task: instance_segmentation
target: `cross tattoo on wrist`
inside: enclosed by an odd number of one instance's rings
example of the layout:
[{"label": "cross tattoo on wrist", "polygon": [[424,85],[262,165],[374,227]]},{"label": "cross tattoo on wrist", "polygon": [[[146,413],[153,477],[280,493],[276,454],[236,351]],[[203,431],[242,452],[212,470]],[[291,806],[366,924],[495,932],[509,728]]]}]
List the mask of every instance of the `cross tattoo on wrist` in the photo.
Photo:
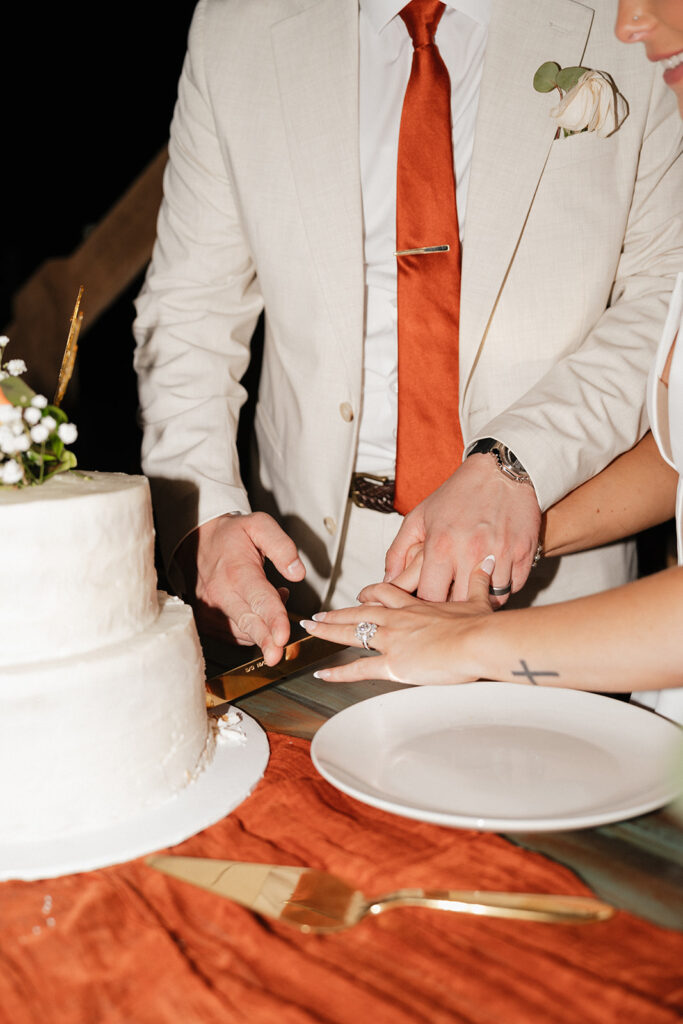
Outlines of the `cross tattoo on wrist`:
[{"label": "cross tattoo on wrist", "polygon": [[528,666],[526,660],[521,660],[520,663],[522,667],[522,671],[512,671],[512,675],[526,678],[533,685],[538,685],[536,677],[546,676],[547,677],[559,677],[559,673],[552,671],[531,670]]}]

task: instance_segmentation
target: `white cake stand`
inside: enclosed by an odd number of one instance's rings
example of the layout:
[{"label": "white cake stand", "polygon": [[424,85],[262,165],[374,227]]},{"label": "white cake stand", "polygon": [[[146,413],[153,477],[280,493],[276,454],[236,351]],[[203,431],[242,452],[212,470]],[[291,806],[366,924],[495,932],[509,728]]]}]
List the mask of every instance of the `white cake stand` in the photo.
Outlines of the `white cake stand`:
[{"label": "white cake stand", "polygon": [[156,807],[149,808],[131,818],[99,830],[37,842],[16,842],[0,840],[0,880],[16,879],[31,880],[51,878],[121,863],[181,842],[225,817],[251,793],[262,776],[269,758],[269,746],[264,730],[241,710],[240,726],[246,735],[246,743],[218,743],[211,763],[193,782],[171,799]]}]

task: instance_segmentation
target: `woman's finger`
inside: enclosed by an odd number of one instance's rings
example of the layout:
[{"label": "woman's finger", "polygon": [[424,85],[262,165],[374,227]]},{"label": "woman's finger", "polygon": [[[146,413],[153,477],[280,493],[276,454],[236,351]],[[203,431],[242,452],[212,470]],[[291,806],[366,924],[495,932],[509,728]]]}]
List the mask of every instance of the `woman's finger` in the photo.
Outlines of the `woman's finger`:
[{"label": "woman's finger", "polygon": [[493,609],[499,609],[506,603],[513,591],[512,568],[508,558],[504,554],[497,558],[493,555],[488,555],[471,574],[468,586],[468,600],[473,598],[472,587],[473,581],[476,580],[476,594],[479,598],[483,592],[483,576],[488,577],[487,590],[487,601]]},{"label": "woman's finger", "polygon": [[363,680],[391,679],[392,677],[388,670],[385,656],[365,657],[349,663],[317,670],[313,673],[314,677],[330,682],[353,682]]},{"label": "woman's finger", "polygon": [[[380,650],[378,638],[380,627],[374,621],[362,619],[355,623],[348,623],[328,622],[327,617],[324,621],[302,620],[300,624],[307,632],[325,640],[351,647],[358,647],[370,650]],[[362,641],[365,636],[365,643]]]},{"label": "woman's finger", "polygon": [[468,591],[468,600],[476,600],[488,604],[491,597],[490,592],[495,565],[495,556],[489,555],[473,570],[470,576]]}]

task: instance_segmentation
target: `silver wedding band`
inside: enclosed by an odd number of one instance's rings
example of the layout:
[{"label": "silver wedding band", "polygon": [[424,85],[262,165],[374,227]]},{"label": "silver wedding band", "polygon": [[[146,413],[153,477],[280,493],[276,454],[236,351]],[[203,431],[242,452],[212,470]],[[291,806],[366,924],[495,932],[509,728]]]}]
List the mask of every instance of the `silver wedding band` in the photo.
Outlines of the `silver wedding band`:
[{"label": "silver wedding band", "polygon": [[354,631],[354,635],[357,640],[361,642],[366,650],[371,650],[367,641],[372,639],[377,631],[378,627],[377,624],[366,621],[362,621],[357,624]]},{"label": "silver wedding band", "polygon": [[510,593],[512,588],[512,583],[510,582],[507,586],[501,587],[489,586],[489,595],[499,597],[504,596]]}]

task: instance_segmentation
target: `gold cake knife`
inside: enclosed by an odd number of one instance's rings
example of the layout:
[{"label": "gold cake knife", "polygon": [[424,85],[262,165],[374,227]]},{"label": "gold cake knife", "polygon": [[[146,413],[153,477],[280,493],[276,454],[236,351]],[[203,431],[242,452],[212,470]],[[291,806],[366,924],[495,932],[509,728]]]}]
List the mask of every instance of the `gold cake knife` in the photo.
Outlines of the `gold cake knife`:
[{"label": "gold cake knife", "polygon": [[285,647],[281,660],[274,666],[268,666],[262,656],[216,675],[207,680],[207,705],[211,715],[218,716],[224,713],[231,702],[296,674],[337,653],[347,649],[343,645],[339,645],[305,633],[298,623],[292,627],[294,637]]}]

